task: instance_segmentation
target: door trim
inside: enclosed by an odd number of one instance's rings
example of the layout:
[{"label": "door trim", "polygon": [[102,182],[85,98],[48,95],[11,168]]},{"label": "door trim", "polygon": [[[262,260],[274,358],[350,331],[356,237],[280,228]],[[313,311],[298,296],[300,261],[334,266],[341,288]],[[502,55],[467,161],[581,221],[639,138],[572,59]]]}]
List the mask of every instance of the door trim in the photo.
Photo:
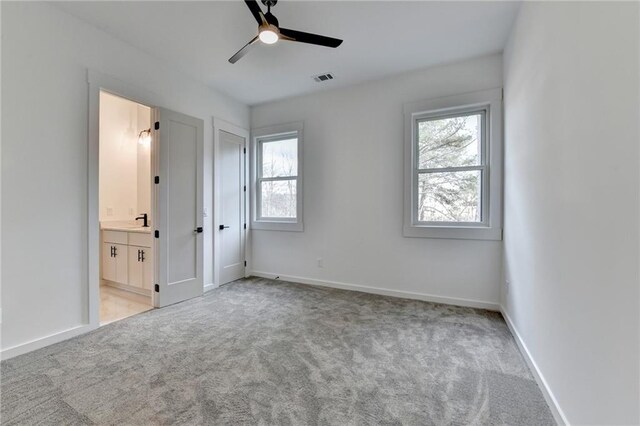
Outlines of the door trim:
[{"label": "door trim", "polygon": [[218,161],[221,136],[219,131],[224,131],[238,136],[244,139],[244,148],[246,153],[244,160],[244,183],[247,187],[244,196],[243,217],[247,227],[243,233],[243,246],[245,258],[247,263],[244,269],[246,278],[251,264],[250,254],[247,250],[247,246],[250,242],[249,202],[251,189],[248,184],[249,180],[248,176],[249,168],[249,152],[248,145],[250,138],[250,134],[249,130],[240,127],[219,118],[213,117],[212,122],[214,138],[213,161],[213,236],[213,244],[212,251],[214,270],[213,278],[214,282],[205,286],[205,291],[220,286],[220,263],[218,254],[220,250],[220,237],[219,233],[215,232],[220,224],[220,219],[221,213],[219,208],[221,204],[219,198],[220,190],[219,186],[220,182]]},{"label": "door trim", "polygon": [[[100,326],[100,246],[99,203],[99,121],[100,91],[104,91],[152,108],[161,103],[161,98],[152,92],[111,76],[89,69],[87,73],[87,81],[89,88],[88,141],[87,198],[87,270],[85,278],[88,283],[86,297],[88,307],[85,320],[89,330],[95,329]],[[153,293],[153,305],[157,308],[157,296]],[[152,207],[155,202],[152,192]],[[154,168],[152,152],[152,170]]]}]

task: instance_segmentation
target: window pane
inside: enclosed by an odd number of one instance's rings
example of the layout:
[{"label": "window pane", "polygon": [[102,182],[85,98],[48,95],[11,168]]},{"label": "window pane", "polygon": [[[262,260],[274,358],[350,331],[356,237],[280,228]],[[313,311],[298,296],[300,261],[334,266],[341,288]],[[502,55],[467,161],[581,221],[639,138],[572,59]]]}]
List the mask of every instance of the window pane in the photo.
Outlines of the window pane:
[{"label": "window pane", "polygon": [[418,179],[418,221],[423,222],[481,222],[481,170],[476,170],[468,171],[433,173],[420,173]]},{"label": "window pane", "polygon": [[261,217],[272,218],[296,218],[296,189],[297,180],[280,180],[278,181],[271,181],[261,182]]},{"label": "window pane", "polygon": [[481,160],[481,138],[483,114],[472,115],[422,121],[418,121],[418,157],[420,169],[479,165]]},{"label": "window pane", "polygon": [[264,142],[261,143],[262,149],[262,173],[261,177],[278,177],[297,176],[297,138],[290,138],[281,140]]}]

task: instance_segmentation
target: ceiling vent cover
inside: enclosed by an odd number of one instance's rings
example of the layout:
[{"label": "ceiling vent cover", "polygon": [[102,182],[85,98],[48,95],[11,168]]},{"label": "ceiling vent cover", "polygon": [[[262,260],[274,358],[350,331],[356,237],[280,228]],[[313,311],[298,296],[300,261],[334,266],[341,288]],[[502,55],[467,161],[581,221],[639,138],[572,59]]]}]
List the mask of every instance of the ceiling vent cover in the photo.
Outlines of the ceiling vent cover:
[{"label": "ceiling vent cover", "polygon": [[335,79],[334,78],[334,76],[330,73],[324,73],[326,74],[322,74],[311,77],[317,82],[323,82],[331,80]]}]

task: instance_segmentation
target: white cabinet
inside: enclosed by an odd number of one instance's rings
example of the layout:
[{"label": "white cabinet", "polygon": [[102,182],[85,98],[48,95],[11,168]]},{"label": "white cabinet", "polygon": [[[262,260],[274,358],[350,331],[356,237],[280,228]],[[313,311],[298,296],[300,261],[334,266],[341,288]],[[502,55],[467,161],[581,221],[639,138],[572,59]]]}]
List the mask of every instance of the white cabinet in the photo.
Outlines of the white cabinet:
[{"label": "white cabinet", "polygon": [[137,246],[128,246],[128,284],[132,286],[148,290],[151,290],[152,286],[153,276],[151,253],[150,248]]},{"label": "white cabinet", "polygon": [[126,245],[107,242],[103,243],[102,258],[102,275],[103,279],[116,282],[126,283],[128,274],[128,248]]},{"label": "white cabinet", "polygon": [[116,281],[116,262],[113,255],[114,244],[105,242],[104,241],[102,249],[102,278],[105,280]]},{"label": "white cabinet", "polygon": [[132,291],[142,290],[146,293],[150,292],[153,286],[153,269],[152,265],[153,259],[151,246],[152,242],[151,234],[109,230],[104,230],[102,234],[103,239],[102,252],[102,279]]}]

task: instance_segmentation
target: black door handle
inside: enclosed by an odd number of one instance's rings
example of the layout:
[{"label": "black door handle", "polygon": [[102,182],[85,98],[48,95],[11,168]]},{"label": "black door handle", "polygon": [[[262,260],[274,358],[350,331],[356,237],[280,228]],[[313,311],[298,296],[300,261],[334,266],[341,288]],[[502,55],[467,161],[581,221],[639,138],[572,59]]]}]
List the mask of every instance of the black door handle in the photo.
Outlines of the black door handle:
[{"label": "black door handle", "polygon": [[197,227],[194,231],[194,233],[201,233],[203,232],[203,228],[201,227]]},{"label": "black door handle", "polygon": [[137,261],[140,262],[141,260],[141,250],[138,250],[138,256]]},{"label": "black door handle", "polygon": [[113,257],[117,257],[117,247],[115,246],[113,246]]},{"label": "black door handle", "polygon": [[221,225],[219,225],[219,230],[224,230],[225,228],[229,228],[229,226]]},{"label": "black door handle", "polygon": [[110,246],[110,255],[111,257],[115,257],[114,252],[114,246]]},{"label": "black door handle", "polygon": [[145,252],[144,250],[140,250],[140,261],[143,262],[145,261]]}]

